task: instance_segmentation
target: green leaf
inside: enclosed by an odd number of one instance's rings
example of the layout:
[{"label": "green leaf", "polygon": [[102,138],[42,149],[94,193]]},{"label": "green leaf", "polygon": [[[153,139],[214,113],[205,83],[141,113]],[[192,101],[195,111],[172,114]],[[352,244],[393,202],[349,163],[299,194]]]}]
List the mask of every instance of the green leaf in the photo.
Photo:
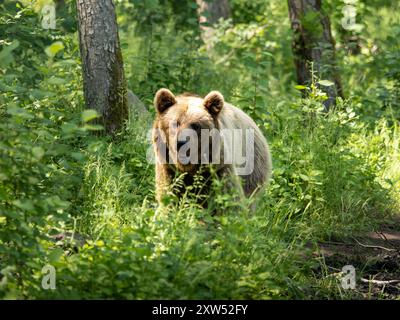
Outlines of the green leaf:
[{"label": "green leaf", "polygon": [[47,81],[47,83],[55,85],[60,85],[64,84],[68,82],[67,80],[62,78],[56,77],[52,76],[54,77],[50,77]]},{"label": "green leaf", "polygon": [[335,84],[331,81],[327,80],[320,80],[318,83],[321,85],[327,87],[332,86]]},{"label": "green leaf", "polygon": [[44,156],[45,152],[43,149],[44,148],[38,147],[33,147],[32,149],[32,153],[37,160],[39,160]]},{"label": "green leaf", "polygon": [[77,65],[77,62],[75,60],[71,59],[64,59],[66,60],[61,60],[56,62],[51,66],[56,67],[62,67],[66,68],[71,67]]},{"label": "green leaf", "polygon": [[51,58],[52,58],[60,51],[64,49],[64,46],[62,42],[60,41],[56,41],[45,49],[45,53]]},{"label": "green leaf", "polygon": [[32,200],[26,199],[22,199],[24,200],[15,200],[11,202],[17,207],[23,210],[29,211],[33,211],[34,209],[34,204]]},{"label": "green leaf", "polygon": [[79,152],[75,152],[71,153],[71,155],[75,160],[80,161],[84,160],[85,159],[85,155],[83,153]]},{"label": "green leaf", "polygon": [[84,110],[82,114],[82,121],[84,122],[88,122],[99,117],[99,115],[97,111],[92,109],[86,109],[88,110]]},{"label": "green leaf", "polygon": [[79,130],[78,126],[74,123],[65,123],[61,125],[61,129],[63,133],[68,134],[72,134],[78,131]]},{"label": "green leaf", "polygon": [[52,263],[59,261],[59,259],[63,256],[64,252],[62,249],[58,248],[51,250],[51,251],[48,256],[49,262]]},{"label": "green leaf", "polygon": [[48,91],[41,90],[37,89],[32,89],[31,91],[31,95],[36,99],[40,100],[41,99],[47,98],[55,95],[55,93]]},{"label": "green leaf", "polygon": [[20,108],[13,103],[11,103],[7,108],[7,113],[13,116],[15,116],[27,119],[31,119],[34,117],[29,112],[22,108]]},{"label": "green leaf", "polygon": [[309,177],[303,174],[299,174],[299,176],[302,180],[307,181],[311,180],[310,179]]},{"label": "green leaf", "polygon": [[84,130],[93,131],[99,131],[104,129],[105,128],[101,125],[93,125],[87,124],[89,125],[84,125],[83,128]]},{"label": "green leaf", "polygon": [[10,45],[4,47],[3,49],[0,53],[0,67],[5,67],[14,61],[14,57],[13,56],[12,51],[18,48],[19,44],[20,44],[18,40],[14,40]]},{"label": "green leaf", "polygon": [[190,24],[194,25],[197,24],[198,24],[198,19],[194,18],[189,18],[188,20],[187,18],[187,23]]},{"label": "green leaf", "polygon": [[300,90],[305,90],[308,88],[305,86],[301,85],[297,85],[296,84],[295,89]]}]

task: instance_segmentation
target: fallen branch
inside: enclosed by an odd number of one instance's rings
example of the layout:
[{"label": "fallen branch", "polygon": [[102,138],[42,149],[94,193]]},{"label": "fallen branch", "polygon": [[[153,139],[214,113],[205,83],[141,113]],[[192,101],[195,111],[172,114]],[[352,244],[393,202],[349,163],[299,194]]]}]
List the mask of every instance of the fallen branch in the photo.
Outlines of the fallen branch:
[{"label": "fallen branch", "polygon": [[368,248],[375,248],[385,250],[389,252],[391,252],[396,251],[396,249],[392,249],[388,248],[382,246],[370,245],[363,244],[357,240],[357,239],[353,237],[353,238],[360,246]]},{"label": "fallen branch", "polygon": [[385,280],[387,281],[381,280],[372,280],[374,279],[369,280],[364,278],[361,278],[361,281],[367,283],[371,283],[379,285],[384,285],[391,284],[400,283],[400,280]]}]

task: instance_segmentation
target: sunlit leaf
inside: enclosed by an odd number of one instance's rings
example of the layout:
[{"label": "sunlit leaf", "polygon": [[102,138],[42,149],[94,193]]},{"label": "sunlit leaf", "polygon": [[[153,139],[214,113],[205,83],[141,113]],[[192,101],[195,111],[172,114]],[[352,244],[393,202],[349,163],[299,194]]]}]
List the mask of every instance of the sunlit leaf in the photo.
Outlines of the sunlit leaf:
[{"label": "sunlit leaf", "polygon": [[327,87],[332,86],[335,84],[331,81],[327,80],[320,80],[318,83],[321,85]]},{"label": "sunlit leaf", "polygon": [[88,122],[99,117],[99,115],[97,111],[92,109],[87,109],[82,112],[82,116],[81,117],[83,122]]},{"label": "sunlit leaf", "polygon": [[45,53],[51,58],[52,58],[59,52],[64,49],[64,46],[62,42],[60,41],[56,41],[45,49]]}]

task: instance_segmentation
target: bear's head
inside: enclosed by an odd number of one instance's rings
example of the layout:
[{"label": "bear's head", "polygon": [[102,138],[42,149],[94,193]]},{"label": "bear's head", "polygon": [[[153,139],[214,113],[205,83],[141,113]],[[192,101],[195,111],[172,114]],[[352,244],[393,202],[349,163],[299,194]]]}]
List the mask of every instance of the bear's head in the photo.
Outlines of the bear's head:
[{"label": "bear's head", "polygon": [[218,117],[224,105],[224,99],[221,93],[214,91],[210,92],[204,99],[195,95],[185,94],[176,97],[169,89],[160,89],[156,94],[154,100],[154,105],[157,113],[154,126],[153,141],[156,147],[158,161],[163,161],[170,164],[181,172],[194,173],[201,164],[213,161],[209,159],[216,153],[219,153],[219,141],[216,137],[219,133]]}]

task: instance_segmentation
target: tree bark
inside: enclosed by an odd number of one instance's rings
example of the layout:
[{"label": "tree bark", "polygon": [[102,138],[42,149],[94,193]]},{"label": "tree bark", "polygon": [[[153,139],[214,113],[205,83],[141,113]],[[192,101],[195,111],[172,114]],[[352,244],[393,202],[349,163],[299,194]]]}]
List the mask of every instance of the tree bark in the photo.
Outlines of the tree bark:
[{"label": "tree bark", "polygon": [[113,135],[123,127],[124,121],[128,119],[127,92],[126,82],[124,74],[122,55],[119,40],[118,29],[116,18],[115,7],[112,0],[77,0],[78,23],[79,33],[80,48],[82,63],[84,94],[87,108],[94,109],[101,115],[100,123],[103,124],[106,133]]},{"label": "tree bark", "polygon": [[324,103],[326,112],[335,104],[337,97],[343,97],[343,92],[340,77],[335,62],[335,43],[331,31],[331,27],[329,17],[322,12],[321,8],[322,4],[322,0],[288,0],[289,12],[292,29],[294,34],[292,48],[293,50],[297,76],[297,82],[302,85],[310,85],[312,80],[311,67],[312,62],[314,71],[319,78],[325,80],[329,80],[335,84],[332,86],[321,86],[321,89],[327,94],[328,98]]},{"label": "tree bark", "polygon": [[[203,41],[207,44],[209,43],[209,40],[212,36],[213,32],[213,25],[217,23],[220,18],[225,19],[230,18],[231,14],[229,0],[196,0],[198,7],[198,11],[201,33]],[[203,22],[209,24],[208,26],[202,25]]]}]

